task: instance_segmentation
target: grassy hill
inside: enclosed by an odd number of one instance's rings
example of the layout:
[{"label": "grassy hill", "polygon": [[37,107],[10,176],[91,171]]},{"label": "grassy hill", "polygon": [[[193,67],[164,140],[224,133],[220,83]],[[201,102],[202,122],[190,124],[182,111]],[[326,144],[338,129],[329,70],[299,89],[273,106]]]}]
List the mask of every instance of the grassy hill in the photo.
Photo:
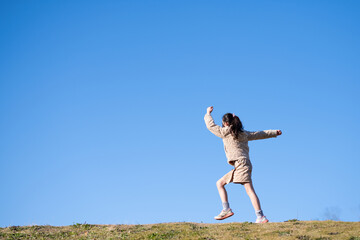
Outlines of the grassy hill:
[{"label": "grassy hill", "polygon": [[36,225],[32,226],[13,226],[5,228],[0,228],[0,239],[202,239],[206,240],[215,239],[282,239],[318,240],[333,239],[360,240],[360,222],[317,221],[305,221],[289,220],[291,221],[278,223],[256,224],[247,222],[241,223],[221,223],[213,224],[182,222],[140,225],[108,225],[76,224],[68,226],[57,227],[46,225],[40,226]]}]

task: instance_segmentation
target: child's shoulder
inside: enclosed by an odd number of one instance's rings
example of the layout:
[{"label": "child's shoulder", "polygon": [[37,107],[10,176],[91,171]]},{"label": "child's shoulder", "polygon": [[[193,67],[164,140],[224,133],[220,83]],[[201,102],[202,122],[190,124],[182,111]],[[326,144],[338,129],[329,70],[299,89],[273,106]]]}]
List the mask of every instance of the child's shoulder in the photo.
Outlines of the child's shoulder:
[{"label": "child's shoulder", "polygon": [[225,127],[221,127],[221,131],[223,132],[224,136],[230,134],[230,127],[228,126],[223,126]]},{"label": "child's shoulder", "polygon": [[244,130],[241,132],[240,131],[236,139],[237,140],[241,142],[248,141],[248,133],[249,135],[248,131]]}]

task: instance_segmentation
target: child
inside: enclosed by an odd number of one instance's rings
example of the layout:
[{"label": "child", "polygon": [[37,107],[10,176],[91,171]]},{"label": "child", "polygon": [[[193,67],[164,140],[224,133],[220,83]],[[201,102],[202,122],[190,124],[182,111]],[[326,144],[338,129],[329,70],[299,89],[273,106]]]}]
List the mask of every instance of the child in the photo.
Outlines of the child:
[{"label": "child", "polygon": [[228,113],[223,116],[222,121],[222,127],[215,124],[211,114],[213,107],[208,107],[207,112],[204,118],[207,128],[214,134],[223,139],[224,147],[228,163],[235,168],[219,179],[216,183],[223,206],[223,209],[219,215],[213,218],[220,220],[230,217],[235,214],[230,209],[226,190],[224,186],[230,182],[243,184],[257,215],[256,223],[267,223],[268,219],[264,215],[261,209],[260,203],[253,186],[251,177],[252,169],[252,165],[249,156],[249,152],[248,141],[275,137],[282,134],[281,130],[269,130],[252,132],[244,130],[240,119],[234,114]]}]

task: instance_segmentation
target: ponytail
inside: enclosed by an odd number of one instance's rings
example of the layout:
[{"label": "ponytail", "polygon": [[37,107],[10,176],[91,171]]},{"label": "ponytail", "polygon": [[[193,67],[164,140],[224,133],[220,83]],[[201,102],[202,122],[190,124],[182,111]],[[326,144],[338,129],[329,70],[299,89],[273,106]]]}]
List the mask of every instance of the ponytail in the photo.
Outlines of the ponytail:
[{"label": "ponytail", "polygon": [[[230,132],[234,138],[238,138],[239,134],[240,133],[244,131],[243,129],[243,125],[241,121],[238,116],[237,116],[234,114],[228,113],[223,116],[223,122],[225,122],[229,123],[230,127]],[[223,126],[224,128],[224,125]]]}]

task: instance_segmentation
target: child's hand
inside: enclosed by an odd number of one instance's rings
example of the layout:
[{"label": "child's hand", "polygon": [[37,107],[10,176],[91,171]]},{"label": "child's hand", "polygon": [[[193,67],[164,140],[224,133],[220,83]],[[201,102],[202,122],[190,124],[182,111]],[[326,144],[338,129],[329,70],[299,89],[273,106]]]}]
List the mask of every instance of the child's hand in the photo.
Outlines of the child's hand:
[{"label": "child's hand", "polygon": [[213,106],[211,106],[207,108],[207,113],[210,114],[213,110]]},{"label": "child's hand", "polygon": [[282,131],[281,130],[277,130],[277,135],[281,135],[282,133]]}]

